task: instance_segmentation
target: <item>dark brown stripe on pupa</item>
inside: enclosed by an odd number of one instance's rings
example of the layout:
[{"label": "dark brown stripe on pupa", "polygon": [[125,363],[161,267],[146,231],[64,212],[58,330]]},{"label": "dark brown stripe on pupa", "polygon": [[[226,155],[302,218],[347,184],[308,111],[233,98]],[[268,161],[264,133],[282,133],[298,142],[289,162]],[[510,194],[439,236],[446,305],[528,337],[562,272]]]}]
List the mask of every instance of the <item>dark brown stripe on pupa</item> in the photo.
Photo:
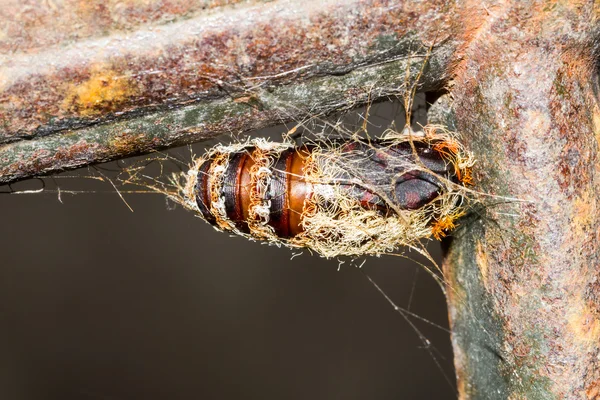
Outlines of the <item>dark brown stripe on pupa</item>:
[{"label": "dark brown stripe on pupa", "polygon": [[249,156],[246,152],[241,152],[239,153],[234,153],[230,155],[228,166],[223,175],[222,195],[226,201],[224,203],[227,216],[235,225],[237,229],[244,233],[249,233],[249,228],[247,222],[244,217],[241,206],[242,202],[240,194],[241,189],[240,178],[242,172],[246,161]]},{"label": "dark brown stripe on pupa", "polygon": [[290,238],[289,215],[289,176],[288,172],[290,167],[292,156],[295,150],[285,150],[280,155],[273,167],[272,177],[268,192],[271,202],[269,224],[275,231],[277,235],[282,238]]}]

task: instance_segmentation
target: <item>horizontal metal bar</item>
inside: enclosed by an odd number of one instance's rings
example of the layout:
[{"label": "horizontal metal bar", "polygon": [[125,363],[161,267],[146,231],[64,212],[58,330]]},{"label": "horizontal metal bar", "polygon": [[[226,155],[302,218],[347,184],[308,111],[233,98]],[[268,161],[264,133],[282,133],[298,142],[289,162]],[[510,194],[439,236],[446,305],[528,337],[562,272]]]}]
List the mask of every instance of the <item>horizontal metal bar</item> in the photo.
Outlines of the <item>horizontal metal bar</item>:
[{"label": "horizontal metal bar", "polygon": [[[370,90],[372,98],[401,92],[406,79],[406,65],[424,61],[422,56],[433,46],[429,69],[425,71],[423,84],[428,87],[442,86],[459,41],[454,39],[453,10],[443,2],[347,1],[282,1],[267,2],[247,2],[179,16],[180,20],[136,26],[130,31],[107,31],[72,42],[60,41],[49,47],[34,46],[41,40],[31,39],[15,51],[6,51],[10,46],[0,43],[0,93],[0,183],[197,141],[225,133],[236,133],[292,120],[316,112],[328,113],[364,101]],[[50,24],[31,32],[43,36],[45,29],[52,38],[68,36],[70,28],[60,24],[55,28],[65,30],[62,35],[51,32],[54,27]],[[418,68],[414,66],[410,71],[412,80]],[[155,14],[152,21],[162,21]]]}]

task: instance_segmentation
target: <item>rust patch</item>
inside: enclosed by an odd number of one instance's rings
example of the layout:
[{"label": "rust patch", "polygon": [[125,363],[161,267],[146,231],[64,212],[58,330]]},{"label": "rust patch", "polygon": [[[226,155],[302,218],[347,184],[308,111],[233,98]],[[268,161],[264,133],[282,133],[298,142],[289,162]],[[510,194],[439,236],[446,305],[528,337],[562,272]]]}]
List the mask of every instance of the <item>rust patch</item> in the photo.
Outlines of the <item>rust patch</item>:
[{"label": "rust patch", "polygon": [[127,132],[121,132],[115,134],[109,139],[108,144],[111,148],[115,150],[117,154],[125,155],[134,153],[139,152],[144,152],[149,148],[149,144],[145,134],[141,133],[137,135],[132,134]]},{"label": "rust patch", "polygon": [[[499,216],[499,224],[512,237],[500,243],[492,233],[482,236],[472,232],[465,239],[455,238],[449,252],[462,251],[470,253],[470,260],[451,260],[465,270],[481,269],[481,247],[488,246],[487,257],[491,290],[470,301],[474,310],[491,302],[500,315],[502,325],[500,341],[504,361],[491,368],[477,355],[470,355],[470,382],[479,390],[489,389],[489,377],[504,374],[507,393],[499,394],[500,398],[585,398],[585,389],[590,399],[600,392],[589,383],[597,379],[600,326],[597,305],[590,300],[592,293],[583,293],[587,283],[597,280],[598,246],[589,244],[598,233],[598,211],[592,203],[592,198],[598,197],[598,140],[600,128],[600,116],[593,116],[592,80],[587,72],[598,64],[579,54],[567,54],[566,48],[584,49],[594,55],[589,43],[595,46],[595,31],[590,22],[591,2],[532,2],[502,1],[488,10],[489,18],[482,25],[476,19],[467,22],[473,42],[465,41],[466,50],[452,88],[458,128],[479,152],[478,159],[487,159],[479,189],[535,202],[517,204],[518,212]],[[481,337],[481,326],[476,318],[465,314],[464,320],[454,325],[460,339],[455,346],[467,349]],[[472,240],[484,240],[484,246],[472,247]],[[478,283],[473,275],[466,275],[467,284]],[[596,139],[590,137],[593,117]]]},{"label": "rust patch", "polygon": [[195,1],[183,0],[53,0],[39,1],[3,0],[0,10],[0,19],[3,23],[0,29],[0,53],[9,53],[17,48],[21,51],[32,52],[39,51],[49,46],[71,41],[107,35],[119,31],[131,31],[142,25],[153,23],[157,24],[168,23],[181,18],[187,18],[212,8],[239,3],[243,0],[199,0]]},{"label": "rust patch", "polygon": [[592,121],[593,123],[593,130],[594,136],[596,140],[597,145],[600,149],[600,108],[596,105],[593,109]]},{"label": "rust patch", "polygon": [[[418,47],[434,36],[437,44],[448,37],[449,22],[452,18],[452,8],[439,19],[429,19],[427,14],[446,6],[444,1],[428,2],[407,13],[390,0],[381,0],[337,2],[330,0],[322,4],[312,0],[308,2],[270,2],[260,7],[249,3],[231,9],[159,26],[142,26],[130,33],[106,31],[111,35],[85,40],[75,40],[68,46],[48,48],[36,55],[21,51],[7,57],[0,70],[8,79],[0,93],[1,121],[0,140],[10,141],[16,135],[48,134],[110,119],[117,112],[122,119],[130,112],[171,108],[202,100],[247,93],[247,88],[262,88],[296,82],[323,74],[342,74],[360,66],[427,49]],[[96,0],[84,5],[77,0],[68,12],[83,15],[84,26],[89,27],[96,23],[101,27],[113,20],[107,5]],[[102,73],[89,66],[102,66]],[[90,21],[87,13],[99,17]],[[126,9],[131,2],[120,2]]]},{"label": "rust patch", "polygon": [[594,381],[587,387],[585,393],[586,399],[591,400],[596,400],[600,399],[600,381]]},{"label": "rust patch", "polygon": [[517,161],[521,163],[525,162],[526,159],[525,155],[527,151],[527,147],[526,143],[522,139],[520,132],[510,130],[505,134],[507,135],[506,146],[506,153],[509,158]]},{"label": "rust patch", "polygon": [[579,197],[575,198],[573,205],[573,219],[571,223],[572,230],[577,237],[584,237],[598,229],[598,227],[593,226],[598,211],[597,208],[597,201],[588,191],[584,191]]},{"label": "rust patch", "polygon": [[80,160],[87,160],[90,154],[100,146],[92,142],[91,144],[85,141],[80,141],[68,147],[59,147],[54,155],[53,155],[47,159],[42,159],[40,165],[43,168],[47,166],[45,164],[51,165],[54,163],[65,166],[66,163],[76,163]]},{"label": "rust patch", "polygon": [[112,111],[116,110],[123,103],[131,97],[135,95],[139,90],[134,81],[124,75],[104,66],[96,65],[91,68],[91,74],[88,79],[78,84],[76,83],[70,84],[65,97],[60,108],[85,116],[90,116]]},{"label": "rust patch", "polygon": [[476,252],[475,256],[476,258],[476,262],[479,268],[480,272],[482,276],[482,281],[487,290],[487,287],[489,268],[485,251],[484,250],[483,245],[481,241],[476,241]]},{"label": "rust patch", "polygon": [[600,341],[600,321],[598,318],[597,312],[593,309],[589,308],[583,300],[578,299],[576,303],[571,305],[571,310],[567,316],[568,322],[568,328],[572,334],[575,341],[581,345],[591,345],[596,346]]}]

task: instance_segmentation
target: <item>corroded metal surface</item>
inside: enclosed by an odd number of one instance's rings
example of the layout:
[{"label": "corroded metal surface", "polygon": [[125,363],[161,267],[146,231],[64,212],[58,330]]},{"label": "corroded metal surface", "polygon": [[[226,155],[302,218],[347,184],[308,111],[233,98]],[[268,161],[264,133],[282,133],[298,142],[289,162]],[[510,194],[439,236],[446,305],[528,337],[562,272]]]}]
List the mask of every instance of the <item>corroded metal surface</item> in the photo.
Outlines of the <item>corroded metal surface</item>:
[{"label": "corroded metal surface", "polygon": [[2,0],[0,10],[0,53],[5,54],[41,52],[57,44],[67,45],[72,42],[94,37],[99,37],[118,32],[131,32],[145,25],[164,24],[187,18],[191,18],[203,12],[220,6],[231,5],[249,1],[245,0],[200,0],[196,1],[182,0],[46,0],[42,1]]},{"label": "corroded metal surface", "polygon": [[449,296],[455,354],[461,397],[477,399],[598,399],[600,395],[600,203],[600,115],[596,59],[598,10],[593,1],[569,2],[508,1],[484,8],[473,2],[470,14],[481,16],[481,21],[466,26],[471,41],[465,46],[463,62],[457,66],[454,90],[456,122],[479,160],[476,178],[480,192],[510,199],[488,197],[484,216],[469,223],[456,236],[451,244],[445,268],[449,279]]},{"label": "corroded metal surface", "polygon": [[415,63],[415,70],[423,63],[422,56],[357,70],[341,76],[315,78],[299,84],[276,87],[243,100],[226,98],[192,104],[169,110],[163,110],[106,124],[100,124],[40,137],[33,140],[20,140],[0,147],[0,183],[13,181],[37,175],[44,172],[70,169],[96,162],[107,161],[123,155],[143,153],[166,147],[197,141],[246,129],[257,129],[281,121],[300,119],[332,110],[344,109],[365,101],[369,98],[378,97],[394,92],[404,77],[407,63]]},{"label": "corroded metal surface", "polygon": [[[295,114],[306,114],[317,102],[301,109],[309,100],[300,86],[278,102],[290,104],[283,112],[265,107],[263,96],[273,89],[307,83],[319,78],[339,76],[424,52],[434,44],[433,64],[439,69],[428,73],[441,86],[450,55],[457,44],[451,33],[456,31],[452,7],[441,1],[423,3],[382,0],[357,1],[283,1],[245,3],[202,11],[207,2],[168,10],[163,2],[118,2],[139,11],[110,13],[104,9],[111,4],[100,5],[93,1],[90,12],[111,15],[97,28],[82,20],[86,28],[69,26],[65,21],[76,20],[83,6],[77,2],[46,2],[46,8],[61,4],[63,12],[55,27],[46,16],[28,31],[32,37],[16,32],[7,22],[0,61],[0,145],[0,174],[11,175],[4,182],[72,166],[135,154],[138,150],[155,148],[157,133],[148,124],[135,133],[136,121],[152,117],[157,131],[172,130],[171,134],[162,136],[160,146],[185,143],[228,131],[239,132],[261,126],[292,120]],[[110,132],[136,144],[96,152],[102,145],[82,138],[75,149],[52,147],[46,138],[52,137],[59,141],[90,130]],[[235,103],[232,108],[213,114],[209,120],[194,120],[200,127],[187,123],[168,124],[170,113],[189,107],[210,108],[215,101]],[[37,147],[42,152],[68,154],[64,163],[53,169],[35,153],[25,153],[26,141],[43,140]],[[357,79],[341,90],[346,94],[342,103],[352,103],[353,92],[364,93],[365,83]],[[4,8],[4,13],[15,12],[15,17],[5,16],[7,20],[23,20],[15,6]],[[321,106],[322,112],[333,111],[338,103],[328,106]],[[129,20],[124,29],[114,18]],[[152,4],[147,21],[140,17]],[[40,13],[40,6],[31,6],[35,16]],[[403,84],[401,78],[395,81],[396,89]],[[128,128],[115,132],[122,124]],[[245,111],[238,110],[244,104]]]},{"label": "corroded metal surface", "polygon": [[298,75],[341,73],[375,58],[388,59],[405,51],[407,31],[419,30],[418,19],[400,23],[406,16],[402,7],[393,7],[389,1],[349,2],[340,5],[335,2],[290,2],[284,1],[233,8],[169,24],[141,28],[132,32],[120,33],[83,40],[65,46],[49,48],[35,53],[15,52],[2,56],[0,103],[2,107],[3,140],[7,141],[16,136],[33,136],[47,133],[147,107],[169,106],[243,91],[263,81],[261,77],[278,75],[277,84],[283,84],[298,79]]}]

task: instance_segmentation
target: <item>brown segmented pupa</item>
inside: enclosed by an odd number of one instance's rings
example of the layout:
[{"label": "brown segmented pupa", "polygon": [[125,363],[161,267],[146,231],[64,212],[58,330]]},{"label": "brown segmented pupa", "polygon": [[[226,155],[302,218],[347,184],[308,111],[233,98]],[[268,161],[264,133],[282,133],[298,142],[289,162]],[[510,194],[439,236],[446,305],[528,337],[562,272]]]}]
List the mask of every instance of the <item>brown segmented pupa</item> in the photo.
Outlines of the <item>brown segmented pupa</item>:
[{"label": "brown segmented pupa", "polygon": [[455,136],[438,127],[430,125],[419,135],[411,131],[403,133],[389,132],[379,139],[371,140],[355,138],[297,145],[288,141],[280,143],[257,139],[237,144],[216,146],[194,162],[185,179],[178,200],[219,230],[231,232],[248,238],[296,248],[308,248],[325,257],[369,255],[377,255],[392,252],[400,246],[413,244],[421,238],[443,237],[462,213],[461,205],[465,185],[471,184],[471,168],[474,163],[472,155],[464,150]]}]

